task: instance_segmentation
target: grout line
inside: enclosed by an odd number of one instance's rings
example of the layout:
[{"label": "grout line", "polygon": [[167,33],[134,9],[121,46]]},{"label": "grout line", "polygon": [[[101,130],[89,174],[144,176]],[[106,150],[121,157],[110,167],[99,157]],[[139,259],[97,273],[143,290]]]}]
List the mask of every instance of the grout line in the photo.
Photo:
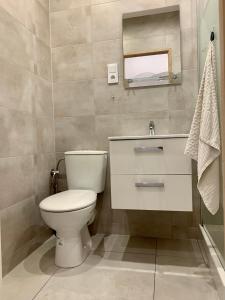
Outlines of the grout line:
[{"label": "grout line", "polygon": [[199,241],[197,238],[197,243],[200,250],[201,255],[204,262],[207,267],[209,267],[209,265],[205,258],[205,254],[204,256],[202,246],[200,246]]},{"label": "grout line", "polygon": [[49,36],[50,42],[49,40],[50,46],[50,52],[51,76],[51,92],[52,108],[53,112],[52,119],[53,130],[54,142],[54,148],[55,160],[55,164],[57,163],[56,158],[56,136],[55,119],[55,109],[54,92],[54,88],[53,71],[53,63],[52,38],[52,29],[50,9],[51,9],[51,1],[49,0]]},{"label": "grout line", "polygon": [[96,252],[100,251],[98,252],[110,253],[125,254],[131,254],[140,255],[147,256],[151,256],[151,257],[155,255],[152,253],[151,253],[135,252],[127,250],[126,252],[126,250],[122,251],[121,249],[121,251],[117,250],[110,250],[100,249],[91,250],[94,252],[96,251]]},{"label": "grout line", "polygon": [[[107,42],[112,42],[117,41],[122,43],[122,38],[120,37],[115,38],[111,38],[100,40],[95,41],[93,40],[93,36],[91,36],[91,42],[75,42],[61,45],[55,46],[51,45],[51,48],[54,52],[54,50],[59,48],[74,47],[82,45],[85,46],[85,45],[88,46],[88,45],[90,46],[96,44]],[[92,35],[92,32],[91,33]]]},{"label": "grout line", "polygon": [[36,298],[40,293],[47,285],[57,272],[58,270],[57,268],[56,271],[52,273],[50,277],[48,279],[39,290],[32,298],[31,300],[35,300]]},{"label": "grout line", "polygon": [[[18,23],[21,27],[22,25],[23,30],[25,30],[30,33],[33,37],[36,37],[43,43],[48,47],[49,47],[45,41],[41,39],[40,38],[34,31],[33,32],[31,28],[28,28],[30,27],[26,24],[26,20],[24,24],[23,21],[18,18],[18,17],[8,10],[1,5],[0,6],[0,10],[4,11],[8,16],[14,20],[14,23]],[[39,1],[38,0],[39,5],[43,8],[46,13],[48,13],[47,11]]]},{"label": "grout line", "polygon": [[[13,155],[1,156],[0,154],[0,160],[9,159],[22,158],[33,157],[37,155],[37,156],[46,155],[46,156],[50,155],[54,155],[56,153],[54,152],[42,152],[38,153],[29,153],[25,154]],[[61,151],[63,152],[57,152],[59,153],[63,153],[66,151]]]},{"label": "grout line", "polygon": [[79,9],[83,7],[92,7],[97,6],[104,5],[114,2],[118,2],[121,0],[109,0],[111,1],[96,3],[85,4],[83,5],[81,4],[80,6],[70,7],[62,9],[54,10],[51,9],[50,12],[50,14],[55,14],[65,12],[63,13],[70,11],[70,10],[74,10]]}]

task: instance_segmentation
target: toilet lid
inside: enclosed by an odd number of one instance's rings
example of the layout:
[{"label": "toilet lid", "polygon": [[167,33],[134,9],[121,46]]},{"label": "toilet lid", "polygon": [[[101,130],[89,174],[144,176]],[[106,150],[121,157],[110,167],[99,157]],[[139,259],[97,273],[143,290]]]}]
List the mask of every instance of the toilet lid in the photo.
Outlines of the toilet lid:
[{"label": "toilet lid", "polygon": [[49,197],[44,199],[40,204],[40,209],[45,210],[43,211],[58,212],[66,212],[83,209],[95,203],[96,201],[97,195],[94,191],[88,190],[69,190],[67,191],[58,193]]}]

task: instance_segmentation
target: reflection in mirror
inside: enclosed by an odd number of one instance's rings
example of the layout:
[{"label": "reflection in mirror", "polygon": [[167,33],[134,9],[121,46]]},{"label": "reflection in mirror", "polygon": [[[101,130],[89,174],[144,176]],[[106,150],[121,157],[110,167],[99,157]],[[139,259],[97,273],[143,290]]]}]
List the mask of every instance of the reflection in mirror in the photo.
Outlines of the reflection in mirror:
[{"label": "reflection in mirror", "polygon": [[124,55],[124,68],[125,72],[124,74],[125,78],[125,82],[129,82],[129,87],[152,85],[164,84],[167,84],[171,82],[172,76],[172,60],[171,49],[167,49],[169,50],[164,50],[155,52]]},{"label": "reflection in mirror", "polygon": [[125,87],[128,88],[163,85],[176,84],[181,84],[181,66],[180,43],[180,21],[179,6],[174,6],[172,7],[164,8],[163,12],[155,11],[146,11],[134,16],[132,14],[124,15],[123,20],[123,38],[124,72],[124,77]]}]

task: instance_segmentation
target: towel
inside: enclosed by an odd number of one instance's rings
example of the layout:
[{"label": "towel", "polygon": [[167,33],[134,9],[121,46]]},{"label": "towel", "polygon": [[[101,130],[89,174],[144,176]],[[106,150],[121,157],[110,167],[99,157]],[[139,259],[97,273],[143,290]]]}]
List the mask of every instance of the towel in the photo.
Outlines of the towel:
[{"label": "towel", "polygon": [[197,102],[189,138],[186,145],[185,154],[190,156],[193,159],[197,161],[198,169],[198,189],[207,209],[214,215],[219,210],[219,197],[220,193],[219,188],[219,167],[220,145],[220,132],[219,127],[218,106],[216,88],[216,67],[215,48],[214,44],[211,40],[210,43],[204,68],[203,77],[201,83]]}]

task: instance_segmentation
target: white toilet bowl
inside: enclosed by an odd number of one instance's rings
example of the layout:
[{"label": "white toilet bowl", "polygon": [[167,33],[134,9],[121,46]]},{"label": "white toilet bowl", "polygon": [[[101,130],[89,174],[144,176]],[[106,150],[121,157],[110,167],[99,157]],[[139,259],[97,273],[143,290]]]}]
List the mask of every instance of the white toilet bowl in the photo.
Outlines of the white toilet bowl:
[{"label": "white toilet bowl", "polygon": [[105,183],[107,159],[107,151],[70,151],[65,153],[65,157],[67,180],[69,190],[67,191],[56,194],[45,199],[39,204],[42,217],[47,225],[56,231],[57,240],[56,247],[56,253],[55,262],[57,266],[66,268],[78,266],[82,263],[89,253],[91,248],[91,240],[87,225],[89,223],[93,222],[95,215],[95,210],[97,194],[103,192],[105,187]]},{"label": "white toilet bowl", "polygon": [[60,267],[66,268],[78,266],[84,261],[90,252],[92,244],[91,243],[91,238],[88,229],[87,224],[92,217],[96,204],[97,193],[87,190],[69,190],[49,197],[42,201],[40,205],[41,214],[43,219],[48,226],[56,231],[56,249],[55,264]]}]

